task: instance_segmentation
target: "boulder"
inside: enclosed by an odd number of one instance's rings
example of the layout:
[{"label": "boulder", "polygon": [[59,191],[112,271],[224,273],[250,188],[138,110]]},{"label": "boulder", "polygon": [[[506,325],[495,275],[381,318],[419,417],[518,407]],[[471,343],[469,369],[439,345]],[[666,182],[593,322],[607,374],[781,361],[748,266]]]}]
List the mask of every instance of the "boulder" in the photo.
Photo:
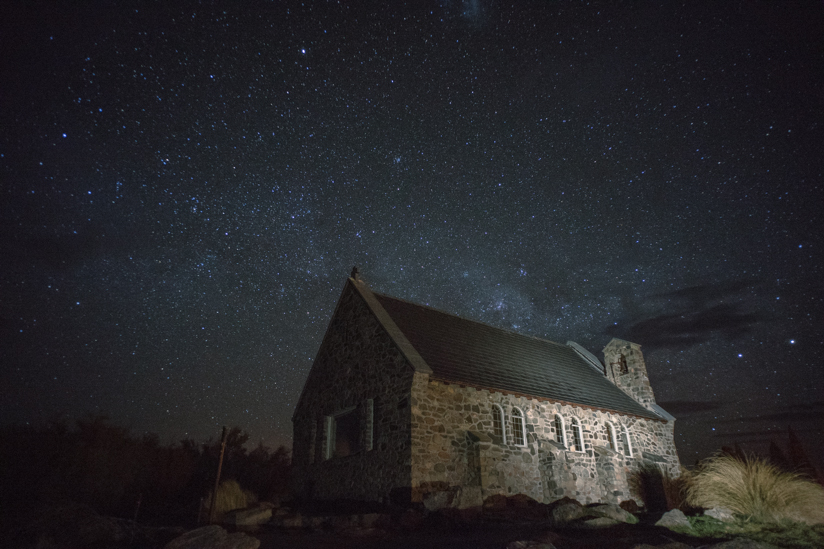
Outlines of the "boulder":
[{"label": "boulder", "polygon": [[632,500],[627,500],[620,502],[619,506],[623,509],[631,513],[635,514],[640,512],[641,508],[636,501]]},{"label": "boulder", "polygon": [[634,524],[638,522],[638,519],[631,513],[614,504],[596,504],[586,508],[586,514],[598,517],[606,517],[616,521],[630,524]]},{"label": "boulder", "polygon": [[661,526],[670,529],[677,528],[691,530],[691,525],[688,519],[684,514],[684,513],[677,509],[673,509],[663,514],[661,518],[655,523],[655,526]]},{"label": "boulder", "polygon": [[507,506],[508,506],[520,509],[528,508],[536,506],[540,504],[533,498],[525,494],[516,494],[507,498]]},{"label": "boulder", "polygon": [[507,505],[507,497],[501,494],[497,494],[487,497],[485,501],[484,499],[483,506],[484,509],[504,509]]},{"label": "boulder", "polygon": [[707,547],[707,549],[780,549],[778,546],[745,538],[735,538],[735,539],[712,545]]},{"label": "boulder", "polygon": [[732,511],[726,508],[722,507],[716,507],[704,511],[704,515],[715,519],[724,522],[728,522],[734,520],[734,515]]},{"label": "boulder", "polygon": [[693,546],[680,542],[675,541],[661,545],[651,545],[646,543],[633,546],[632,549],[694,549]]},{"label": "boulder", "polygon": [[399,517],[397,525],[403,530],[408,531],[417,530],[423,527],[424,521],[424,516],[419,512],[412,509],[408,509]]},{"label": "boulder", "polygon": [[231,534],[218,525],[210,525],[190,531],[174,539],[165,545],[163,549],[258,549],[261,541],[242,532],[238,532]]},{"label": "boulder", "polygon": [[433,512],[450,506],[454,495],[448,491],[437,491],[428,493],[423,498],[423,504],[427,511]]},{"label": "boulder", "polygon": [[453,507],[460,509],[468,509],[476,507],[481,507],[483,504],[482,488],[478,486],[463,486],[465,487],[460,487],[456,494],[453,503]]},{"label": "boulder", "polygon": [[585,511],[582,505],[576,500],[566,497],[549,504],[548,510],[548,517],[551,524],[555,527],[563,527],[585,515]]},{"label": "boulder", "polygon": [[227,512],[223,520],[224,523],[238,526],[253,526],[268,523],[272,517],[272,507],[258,507],[249,509],[239,509]]},{"label": "boulder", "polygon": [[284,528],[291,529],[299,529],[304,528],[307,524],[303,516],[299,513],[291,513],[283,517],[278,520],[280,526]]},{"label": "boulder", "polygon": [[509,543],[506,547],[506,549],[556,549],[554,545],[550,543],[546,543],[538,541],[528,540],[523,541],[514,541]]},{"label": "boulder", "polygon": [[594,518],[587,518],[570,523],[569,525],[576,528],[587,529],[597,529],[606,528],[621,524],[620,522],[608,517],[596,517]]}]

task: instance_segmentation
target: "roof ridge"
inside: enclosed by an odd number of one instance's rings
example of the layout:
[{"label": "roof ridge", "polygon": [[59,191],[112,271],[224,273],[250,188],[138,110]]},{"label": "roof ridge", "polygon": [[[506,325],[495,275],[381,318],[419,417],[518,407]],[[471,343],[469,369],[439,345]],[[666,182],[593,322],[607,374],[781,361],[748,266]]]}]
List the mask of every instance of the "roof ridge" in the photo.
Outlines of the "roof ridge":
[{"label": "roof ridge", "polygon": [[483,322],[468,318],[433,307],[433,306],[416,303],[406,299],[400,298],[379,292],[372,291],[372,293],[378,296],[402,302],[414,306],[423,308],[444,315],[449,316],[467,322],[483,326],[491,329],[521,337],[536,340],[545,343],[556,345],[560,347],[568,347],[568,345],[563,344],[547,339],[532,335],[525,334],[504,328],[502,328]]}]

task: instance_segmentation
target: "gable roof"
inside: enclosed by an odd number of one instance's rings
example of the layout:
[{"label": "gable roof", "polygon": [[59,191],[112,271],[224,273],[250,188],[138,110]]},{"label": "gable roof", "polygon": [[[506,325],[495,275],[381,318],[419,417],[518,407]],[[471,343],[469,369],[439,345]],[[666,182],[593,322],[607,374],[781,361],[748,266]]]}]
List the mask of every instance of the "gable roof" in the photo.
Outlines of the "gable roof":
[{"label": "gable roof", "polygon": [[431,370],[430,377],[443,381],[599,409],[660,420],[660,416],[642,406],[619,389],[572,347],[533,337],[521,335],[403,300],[371,291],[360,280],[355,285],[369,302],[373,295],[383,310],[376,316],[381,317],[384,311],[391,321],[391,331],[400,331],[402,337],[392,337],[404,346],[411,345],[415,352]]}]

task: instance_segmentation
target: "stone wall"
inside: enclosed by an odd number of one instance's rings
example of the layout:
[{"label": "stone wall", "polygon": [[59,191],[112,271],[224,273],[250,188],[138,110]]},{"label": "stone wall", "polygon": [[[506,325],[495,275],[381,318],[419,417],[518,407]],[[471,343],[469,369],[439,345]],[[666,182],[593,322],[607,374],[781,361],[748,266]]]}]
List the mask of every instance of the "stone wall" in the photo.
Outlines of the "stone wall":
[{"label": "stone wall", "polygon": [[607,345],[603,350],[605,363],[607,367],[608,378],[620,389],[646,408],[651,409],[651,405],[656,402],[648,376],[645,360],[638,344],[614,338]]},{"label": "stone wall", "polygon": [[[630,475],[652,462],[672,476],[679,475],[679,463],[674,445],[672,424],[520,397],[440,382],[418,374],[413,381],[411,404],[412,478],[413,500],[424,500],[429,493],[441,491],[460,492],[465,487],[478,486],[476,500],[495,494],[511,495],[521,493],[546,503],[568,496],[585,503],[598,501],[617,502],[633,498],[629,485]],[[492,404],[498,404],[505,410],[508,429],[511,409],[516,406],[525,413],[526,445],[506,444],[493,434]],[[568,430],[573,416],[581,422],[584,452],[571,452],[559,443],[554,420],[556,412],[564,417]],[[607,420],[615,424],[617,434],[626,426],[631,436],[632,457],[611,449],[606,426]]]},{"label": "stone wall", "polygon": [[[414,371],[381,326],[351,282],[347,282],[298,404],[294,417],[293,460],[295,490],[300,497],[322,499],[353,499],[384,501],[393,490],[411,488],[410,468],[411,454],[409,394]],[[327,447],[328,418],[353,408],[361,427],[360,450],[344,457],[326,457],[335,452]],[[374,422],[369,425],[370,415]]]}]

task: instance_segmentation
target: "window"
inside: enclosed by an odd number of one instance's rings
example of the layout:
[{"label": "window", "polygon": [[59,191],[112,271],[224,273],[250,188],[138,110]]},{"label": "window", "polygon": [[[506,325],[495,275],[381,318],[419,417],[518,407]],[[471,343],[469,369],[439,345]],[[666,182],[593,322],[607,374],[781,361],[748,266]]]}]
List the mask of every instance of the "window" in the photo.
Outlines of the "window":
[{"label": "window", "polygon": [[610,363],[615,367],[613,371],[620,375],[628,374],[628,366],[625,355],[621,354],[616,362]]},{"label": "window", "polygon": [[309,440],[308,451],[308,463],[313,464],[315,460],[316,445],[317,437],[317,422],[313,420],[310,426]]},{"label": "window", "polygon": [[614,425],[610,422],[606,422],[606,427],[608,443],[610,449],[616,452],[620,452],[617,439]]},{"label": "window", "polygon": [[571,420],[572,439],[572,444],[570,447],[570,451],[580,452],[584,451],[582,431],[581,430],[580,422],[577,418],[573,417]]},{"label": "window", "polygon": [[373,449],[374,445],[374,399],[367,399],[364,404],[365,410],[364,448],[364,450],[368,451]]},{"label": "window", "polygon": [[622,453],[629,457],[633,457],[633,454],[630,433],[626,426],[622,424],[622,430],[621,443]]},{"label": "window", "polygon": [[333,457],[344,457],[355,454],[360,451],[361,439],[361,434],[359,413],[357,408],[353,407],[346,410],[333,416],[326,416],[326,445],[325,458],[329,459]]},{"label": "window", "polygon": [[511,427],[512,443],[519,446],[525,446],[525,434],[524,413],[518,408],[513,408],[511,414]]},{"label": "window", "polygon": [[565,448],[567,447],[567,439],[564,421],[562,416],[559,414],[555,414],[555,421],[556,441],[560,444]]},{"label": "window", "polygon": [[502,408],[498,404],[493,404],[492,408],[493,422],[493,435],[500,437],[502,443],[506,443],[506,435],[504,427],[505,424],[504,419],[504,413]]}]

